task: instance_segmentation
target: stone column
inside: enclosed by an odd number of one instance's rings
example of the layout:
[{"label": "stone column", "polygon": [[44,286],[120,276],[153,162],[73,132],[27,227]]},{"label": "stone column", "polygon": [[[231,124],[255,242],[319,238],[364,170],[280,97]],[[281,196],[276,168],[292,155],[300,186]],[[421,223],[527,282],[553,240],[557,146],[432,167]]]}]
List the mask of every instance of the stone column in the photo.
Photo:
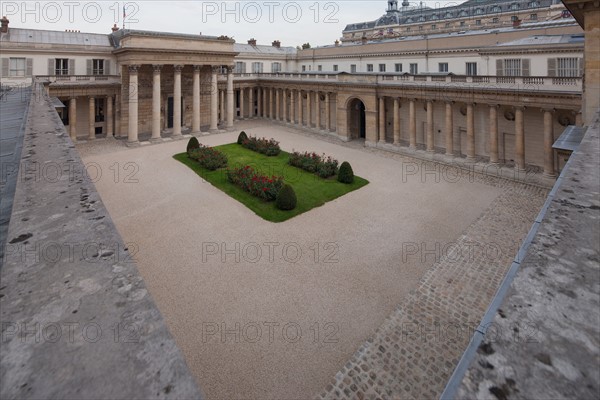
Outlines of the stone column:
[{"label": "stone column", "polygon": [[95,98],[93,97],[89,97],[89,112],[88,110],[89,119],[88,140],[94,140],[95,138]]},{"label": "stone column", "polygon": [[299,127],[303,127],[304,123],[304,119],[303,100],[302,90],[299,90],[298,95],[298,125]]},{"label": "stone column", "polygon": [[227,121],[226,128],[229,132],[233,130],[234,113],[234,100],[233,77],[233,67],[229,66],[227,68]]},{"label": "stone column", "polygon": [[315,95],[315,121],[316,129],[320,131],[321,129],[321,120],[320,99],[320,92],[316,90]]},{"label": "stone column", "polygon": [[269,115],[270,119],[275,119],[275,97],[274,88],[270,88],[269,99]]},{"label": "stone column", "polygon": [[216,66],[212,66],[211,74],[211,110],[210,129],[209,127],[211,133],[214,133],[218,131],[218,109],[219,102],[218,79],[217,74],[220,68]]},{"label": "stone column", "polygon": [[160,139],[161,128],[160,124],[161,118],[161,73],[162,65],[153,65],[153,85],[152,108],[152,133],[151,140],[156,140]]},{"label": "stone column", "polygon": [[223,123],[224,123],[226,119],[225,102],[225,90],[220,90],[220,122]]},{"label": "stone column", "polygon": [[554,164],[554,155],[552,146],[554,142],[553,119],[553,110],[545,109],[544,110],[544,175],[548,177],[555,177]]},{"label": "stone column", "polygon": [[386,141],[386,137],[385,133],[386,129],[385,108],[385,98],[380,96],[379,101],[379,124],[378,128],[379,133],[378,135],[378,139],[380,143],[385,143]]},{"label": "stone column", "polygon": [[288,110],[287,93],[287,89],[282,89],[282,98],[283,100],[282,105],[283,109],[282,114],[282,121],[285,123],[289,122],[288,121]]},{"label": "stone column", "polygon": [[415,99],[410,99],[409,106],[409,125],[410,145],[410,149],[417,150],[417,143],[416,122],[416,118]]},{"label": "stone column", "polygon": [[77,117],[77,101],[75,97],[72,97],[69,102],[69,133],[72,140],[74,143],[77,139],[76,131]]},{"label": "stone column", "polygon": [[121,135],[121,98],[120,94],[115,96],[114,115],[114,133],[115,137],[120,137]]},{"label": "stone column", "polygon": [[128,108],[129,112],[128,125],[128,142],[133,143],[138,142],[138,73],[139,65],[128,65],[129,77],[129,97]]},{"label": "stone column", "polygon": [[326,132],[330,132],[331,125],[330,116],[330,97],[329,92],[325,92],[325,128]]},{"label": "stone column", "polygon": [[475,143],[474,120],[474,107],[473,103],[468,103],[467,106],[467,161],[475,161]]},{"label": "stone column", "polygon": [[395,97],[393,100],[393,144],[399,146],[400,144],[400,108],[399,99]]},{"label": "stone column", "polygon": [[263,118],[267,118],[268,114],[268,101],[267,90],[268,89],[264,88],[262,90],[262,116]]},{"label": "stone column", "polygon": [[174,65],[174,79],[173,112],[173,132],[172,137],[179,137],[182,133],[182,125],[181,121],[182,117],[181,85],[181,73],[184,65]]},{"label": "stone column", "polygon": [[517,170],[521,171],[525,170],[525,152],[524,129],[524,124],[523,107],[516,107],[515,110],[515,162]]},{"label": "stone column", "polygon": [[249,89],[249,114],[248,112],[249,118],[254,118],[255,116],[254,96],[254,88],[252,87],[250,88]]},{"label": "stone column", "polygon": [[194,65],[193,78],[193,93],[192,128],[192,134],[200,134],[200,75],[201,65]]},{"label": "stone column", "polygon": [[294,123],[295,125],[296,113],[296,97],[295,90],[293,89],[291,90],[290,91],[290,96],[289,115],[290,115],[289,119],[289,123],[293,125]]},{"label": "stone column", "polygon": [[445,107],[446,107],[445,124],[446,148],[446,155],[452,157],[454,156],[454,138],[453,134],[454,130],[453,125],[453,107],[452,102],[446,102]]},{"label": "stone column", "polygon": [[111,96],[107,96],[105,100],[106,104],[107,111],[106,114],[106,123],[107,129],[106,134],[107,138],[109,138],[113,137],[114,131],[113,126],[114,128],[114,120],[113,101],[113,97]]},{"label": "stone column", "polygon": [[276,121],[280,121],[281,117],[280,108],[281,94],[280,96],[281,91],[278,87],[276,90],[275,88],[275,119]]},{"label": "stone column", "polygon": [[489,119],[490,127],[489,125],[490,137],[490,163],[495,164],[499,162],[498,132],[498,105],[490,105],[489,114]]},{"label": "stone column", "polygon": [[239,101],[240,116],[240,120],[242,120],[245,118],[244,113],[244,104],[245,98],[244,93],[245,89],[244,88],[240,88]]},{"label": "stone column", "polygon": [[433,101],[427,101],[427,152],[431,153],[435,153],[435,145],[434,126],[433,103]]},{"label": "stone column", "polygon": [[307,103],[306,101],[307,108],[306,112],[307,122],[306,126],[310,129],[312,126],[312,91],[307,91]]}]

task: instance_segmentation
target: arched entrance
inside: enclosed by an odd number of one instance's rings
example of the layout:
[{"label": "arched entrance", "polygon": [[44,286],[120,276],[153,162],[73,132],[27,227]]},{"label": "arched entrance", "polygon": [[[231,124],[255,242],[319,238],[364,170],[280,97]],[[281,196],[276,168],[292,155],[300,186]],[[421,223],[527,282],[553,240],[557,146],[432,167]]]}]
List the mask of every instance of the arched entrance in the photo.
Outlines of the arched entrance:
[{"label": "arched entrance", "polygon": [[358,138],[366,139],[366,128],[365,105],[360,99],[356,98],[349,102],[347,110],[348,120],[348,135],[350,139],[360,139]]}]

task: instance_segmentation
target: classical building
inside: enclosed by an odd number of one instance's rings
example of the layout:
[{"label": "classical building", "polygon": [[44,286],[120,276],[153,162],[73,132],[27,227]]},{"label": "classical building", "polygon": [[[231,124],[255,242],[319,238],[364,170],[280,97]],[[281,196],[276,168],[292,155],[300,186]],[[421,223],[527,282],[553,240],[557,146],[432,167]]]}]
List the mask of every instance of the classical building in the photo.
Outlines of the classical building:
[{"label": "classical building", "polygon": [[[252,39],[240,45],[229,38],[120,29],[115,26],[109,35],[13,28],[6,17],[2,19],[2,85],[31,84],[32,79],[42,82],[50,95],[60,100],[59,113],[73,140],[91,140],[103,136],[125,138],[132,144],[148,140],[152,141],[233,129],[235,119],[263,118],[345,140],[363,140],[365,145],[446,162],[477,162],[522,171],[543,171],[547,177],[555,176],[561,162],[551,145],[566,126],[580,123],[584,41],[582,31],[573,18],[556,17],[533,23],[518,23],[502,27],[421,35],[374,38],[362,35],[359,42],[339,40],[333,45],[301,50],[281,46],[279,40],[264,46]],[[530,3],[539,14],[554,15],[559,6],[546,2],[520,2],[519,9]],[[395,1],[389,1],[387,15],[398,17],[419,11],[405,7],[399,10]],[[490,1],[469,1],[455,9],[479,7],[494,7]],[[513,3],[500,1],[501,8]]]}]

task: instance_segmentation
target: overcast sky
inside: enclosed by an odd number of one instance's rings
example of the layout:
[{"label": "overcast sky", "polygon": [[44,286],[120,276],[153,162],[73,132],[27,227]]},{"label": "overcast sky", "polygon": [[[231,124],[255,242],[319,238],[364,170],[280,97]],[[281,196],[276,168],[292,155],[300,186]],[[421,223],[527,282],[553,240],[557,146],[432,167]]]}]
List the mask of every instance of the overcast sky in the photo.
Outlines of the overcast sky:
[{"label": "overcast sky", "polygon": [[[123,24],[123,8],[125,8],[125,26],[129,29],[136,29],[211,35],[227,35],[242,43],[253,37],[261,44],[270,44],[274,40],[280,40],[283,46],[296,46],[308,42],[313,46],[331,44],[341,36],[341,32],[347,24],[373,20],[384,14],[387,7],[387,0],[299,1],[266,0],[262,1],[199,1],[195,0],[171,1],[146,0],[140,1],[7,1],[1,0],[1,13],[9,18],[11,27],[57,30],[73,29],[84,32],[109,33],[114,22],[121,28]],[[439,8],[464,2],[423,1],[424,6]],[[411,5],[419,6],[419,2],[411,2]]]}]

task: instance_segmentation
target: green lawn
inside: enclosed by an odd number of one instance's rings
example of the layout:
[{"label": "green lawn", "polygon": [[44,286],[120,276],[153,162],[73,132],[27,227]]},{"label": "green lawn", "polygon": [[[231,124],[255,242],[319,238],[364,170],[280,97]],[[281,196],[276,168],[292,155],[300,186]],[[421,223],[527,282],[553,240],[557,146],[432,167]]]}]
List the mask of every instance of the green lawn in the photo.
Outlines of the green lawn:
[{"label": "green lawn", "polygon": [[289,211],[284,211],[277,209],[274,202],[266,202],[249,194],[231,183],[227,179],[226,169],[211,171],[202,168],[196,161],[189,159],[186,153],[176,154],[174,158],[191,168],[202,178],[240,202],[266,220],[273,222],[281,222],[320,206],[328,202],[368,184],[368,180],[355,176],[354,184],[343,184],[337,181],[335,177],[327,180],[287,164],[288,158],[288,153],[282,151],[277,157],[268,157],[244,148],[237,143],[215,147],[228,156],[228,166],[232,168],[240,166],[249,165],[264,174],[283,176],[286,182],[294,188],[298,200],[296,209]]}]

